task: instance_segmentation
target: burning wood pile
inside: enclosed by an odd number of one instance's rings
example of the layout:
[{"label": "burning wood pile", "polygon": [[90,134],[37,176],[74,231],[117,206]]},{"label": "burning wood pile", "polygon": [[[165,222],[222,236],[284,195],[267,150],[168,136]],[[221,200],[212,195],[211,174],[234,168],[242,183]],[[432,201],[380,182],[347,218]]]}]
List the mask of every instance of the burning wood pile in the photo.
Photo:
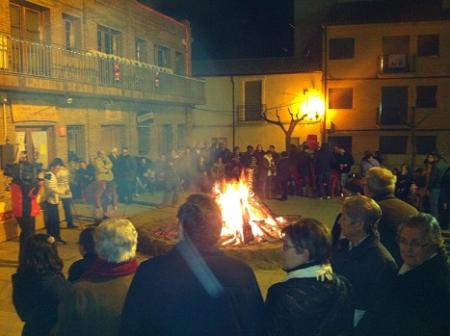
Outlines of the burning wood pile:
[{"label": "burning wood pile", "polygon": [[274,241],[281,238],[281,228],[285,222],[284,217],[273,217],[270,211],[251,191],[245,179],[241,178],[239,181],[215,183],[213,190],[213,196],[220,207],[222,211],[223,225],[220,242],[222,246],[237,246],[253,242]]}]

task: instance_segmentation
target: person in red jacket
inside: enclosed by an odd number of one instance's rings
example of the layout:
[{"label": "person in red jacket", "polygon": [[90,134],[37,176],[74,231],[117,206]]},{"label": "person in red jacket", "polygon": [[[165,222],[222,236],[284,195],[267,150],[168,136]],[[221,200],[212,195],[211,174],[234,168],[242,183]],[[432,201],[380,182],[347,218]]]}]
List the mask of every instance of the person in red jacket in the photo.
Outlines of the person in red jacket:
[{"label": "person in red jacket", "polygon": [[11,185],[12,212],[18,223],[21,230],[19,238],[20,244],[20,250],[19,259],[22,252],[23,247],[27,239],[35,233],[35,219],[40,213],[40,208],[38,200],[38,197],[42,184],[41,180],[14,178]]}]

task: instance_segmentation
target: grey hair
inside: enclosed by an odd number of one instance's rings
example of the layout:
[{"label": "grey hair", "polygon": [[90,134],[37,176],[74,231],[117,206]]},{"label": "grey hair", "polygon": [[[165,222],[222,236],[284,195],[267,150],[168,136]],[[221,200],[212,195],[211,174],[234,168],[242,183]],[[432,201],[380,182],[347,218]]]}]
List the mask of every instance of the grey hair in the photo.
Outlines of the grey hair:
[{"label": "grey hair", "polygon": [[423,239],[426,243],[429,243],[435,246],[437,250],[444,250],[444,241],[442,237],[441,230],[439,223],[436,218],[429,214],[425,213],[419,213],[419,214],[411,216],[403,223],[399,226],[398,231],[398,235],[400,235],[402,230],[406,227],[416,229],[421,231]]},{"label": "grey hair", "polygon": [[367,186],[370,192],[375,195],[379,196],[394,193],[395,189],[395,185],[398,178],[389,170],[385,168],[379,167],[373,167],[368,170],[366,176],[367,182]]},{"label": "grey hair", "polygon": [[112,218],[104,221],[96,228],[94,236],[95,242],[95,247],[98,257],[103,260],[113,263],[119,263],[128,261],[134,258],[136,254],[137,242],[138,234],[132,222],[124,218]]},{"label": "grey hair", "polygon": [[365,233],[374,235],[377,231],[378,223],[382,216],[382,211],[378,203],[372,199],[366,196],[360,195],[357,195],[348,197],[344,200],[343,207],[350,218],[353,222],[360,221],[363,223],[363,228]]}]

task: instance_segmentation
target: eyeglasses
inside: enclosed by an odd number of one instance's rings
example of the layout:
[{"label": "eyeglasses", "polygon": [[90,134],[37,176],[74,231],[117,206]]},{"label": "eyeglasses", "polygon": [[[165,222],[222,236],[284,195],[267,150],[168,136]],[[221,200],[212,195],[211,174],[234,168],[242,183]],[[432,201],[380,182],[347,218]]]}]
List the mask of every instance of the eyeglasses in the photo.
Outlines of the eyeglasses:
[{"label": "eyeglasses", "polygon": [[420,248],[424,248],[429,245],[431,244],[427,243],[422,243],[416,240],[408,241],[405,239],[401,237],[400,236],[397,240],[398,244],[401,245],[410,247],[414,249]]}]

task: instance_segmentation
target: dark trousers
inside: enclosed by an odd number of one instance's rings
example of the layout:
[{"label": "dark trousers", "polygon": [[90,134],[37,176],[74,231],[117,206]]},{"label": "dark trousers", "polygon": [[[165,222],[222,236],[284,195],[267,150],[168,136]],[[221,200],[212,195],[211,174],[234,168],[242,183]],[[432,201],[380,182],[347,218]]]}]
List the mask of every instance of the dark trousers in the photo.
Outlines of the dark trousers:
[{"label": "dark trousers", "polygon": [[289,180],[284,178],[280,180],[280,186],[281,200],[287,200],[288,196],[289,183],[288,185]]},{"label": "dark trousers", "polygon": [[52,204],[48,202],[45,202],[44,204],[46,215],[45,222],[46,230],[47,228],[47,233],[52,236],[56,239],[61,239],[60,235],[60,231],[59,222],[60,222],[58,209],[58,205],[56,204]]},{"label": "dark trousers", "polygon": [[[327,196],[331,196],[331,173],[329,172],[320,172],[322,173],[317,173],[317,180],[318,196],[321,197]],[[326,184],[326,191],[324,185],[324,184]]]},{"label": "dark trousers", "polygon": [[72,198],[64,198],[66,199],[62,199],[65,217],[67,223],[67,227],[70,228],[74,227],[73,219],[72,214]]},{"label": "dark trousers", "polygon": [[22,252],[24,247],[24,245],[28,238],[32,236],[35,232],[35,217],[31,216],[25,216],[21,217],[16,217],[16,219],[18,223],[21,230],[19,238],[20,246],[19,259]]}]

